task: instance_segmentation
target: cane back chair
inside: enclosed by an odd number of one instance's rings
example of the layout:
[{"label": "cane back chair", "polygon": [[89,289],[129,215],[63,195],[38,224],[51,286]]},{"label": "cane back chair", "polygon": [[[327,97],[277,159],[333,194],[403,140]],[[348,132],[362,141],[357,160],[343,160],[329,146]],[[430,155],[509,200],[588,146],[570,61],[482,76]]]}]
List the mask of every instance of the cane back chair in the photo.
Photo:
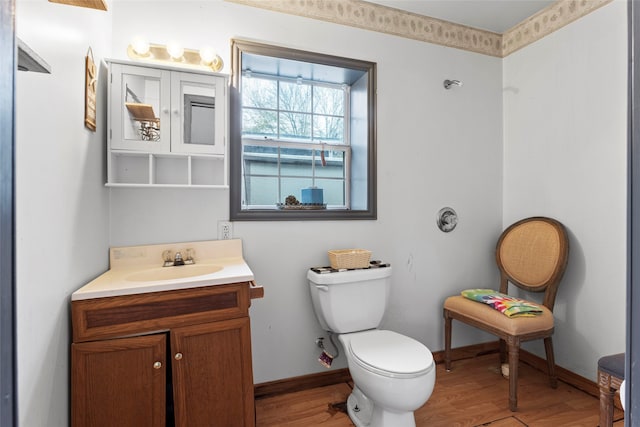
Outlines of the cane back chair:
[{"label": "cane back chair", "polygon": [[508,317],[488,305],[458,295],[449,297],[445,300],[443,312],[445,323],[445,367],[448,372],[451,368],[451,336],[453,319],[489,332],[499,338],[501,363],[505,363],[508,352],[509,378],[509,406],[512,412],[517,410],[517,392],[519,349],[522,342],[543,338],[545,350],[550,384],[553,389],[557,387],[552,339],[554,328],[553,308],[558,287],[565,270],[568,259],[569,245],[565,227],[558,221],[545,217],[532,217],[518,221],[507,228],[501,235],[497,243],[495,257],[500,273],[500,292],[507,295],[509,283],[528,292],[544,292],[540,315],[532,317]]}]

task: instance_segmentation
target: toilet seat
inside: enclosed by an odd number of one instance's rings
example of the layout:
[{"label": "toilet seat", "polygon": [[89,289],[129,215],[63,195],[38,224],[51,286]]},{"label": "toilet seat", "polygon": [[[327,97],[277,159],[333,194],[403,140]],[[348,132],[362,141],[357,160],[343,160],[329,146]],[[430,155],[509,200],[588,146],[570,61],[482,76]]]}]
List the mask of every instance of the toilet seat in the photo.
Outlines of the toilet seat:
[{"label": "toilet seat", "polygon": [[419,342],[409,337],[387,330],[373,330],[365,332],[353,334],[349,341],[348,349],[356,363],[366,370],[385,376],[395,378],[414,378],[425,374],[432,370],[434,365],[432,355],[428,348]]}]

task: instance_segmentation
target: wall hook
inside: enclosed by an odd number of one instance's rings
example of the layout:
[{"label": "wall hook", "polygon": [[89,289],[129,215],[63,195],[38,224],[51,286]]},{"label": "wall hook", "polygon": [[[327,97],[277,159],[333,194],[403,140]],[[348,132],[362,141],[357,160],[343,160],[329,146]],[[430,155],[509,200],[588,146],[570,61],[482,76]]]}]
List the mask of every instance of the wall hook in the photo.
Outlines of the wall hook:
[{"label": "wall hook", "polygon": [[463,86],[463,84],[461,81],[457,80],[452,80],[446,79],[448,80],[444,80],[443,85],[445,89],[449,89],[453,86]]}]

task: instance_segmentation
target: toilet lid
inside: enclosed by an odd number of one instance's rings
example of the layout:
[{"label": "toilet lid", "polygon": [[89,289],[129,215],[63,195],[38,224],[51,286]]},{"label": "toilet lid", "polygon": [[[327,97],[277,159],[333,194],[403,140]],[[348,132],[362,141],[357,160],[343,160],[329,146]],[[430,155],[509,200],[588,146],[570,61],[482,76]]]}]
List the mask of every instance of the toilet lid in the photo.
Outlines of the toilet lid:
[{"label": "toilet lid", "polygon": [[433,366],[433,357],[428,348],[419,342],[409,337],[388,330],[375,330],[351,336],[349,347],[351,353],[359,364],[365,368],[384,375],[399,376],[418,376],[431,370]]}]

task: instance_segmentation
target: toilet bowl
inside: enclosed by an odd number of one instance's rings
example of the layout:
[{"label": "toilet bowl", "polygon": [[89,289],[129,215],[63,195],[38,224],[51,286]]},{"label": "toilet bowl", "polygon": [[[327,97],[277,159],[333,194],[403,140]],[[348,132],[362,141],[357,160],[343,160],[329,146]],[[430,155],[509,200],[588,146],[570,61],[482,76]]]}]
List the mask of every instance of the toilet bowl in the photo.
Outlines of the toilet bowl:
[{"label": "toilet bowl", "polygon": [[431,395],[435,382],[435,365],[430,351],[419,342],[403,335],[387,330],[371,330],[367,331],[338,335],[345,351],[349,368],[355,387],[347,402],[349,416],[357,427],[415,427],[414,411],[423,405]]},{"label": "toilet bowl", "polygon": [[356,427],[415,427],[414,411],[427,402],[434,388],[436,371],[432,355],[428,348],[414,339],[389,330],[378,329],[385,311],[389,292],[391,267],[325,273],[311,270],[307,274],[315,313],[323,329],[337,334],[346,355],[348,367],[354,384],[353,390],[347,401],[348,414]]}]

